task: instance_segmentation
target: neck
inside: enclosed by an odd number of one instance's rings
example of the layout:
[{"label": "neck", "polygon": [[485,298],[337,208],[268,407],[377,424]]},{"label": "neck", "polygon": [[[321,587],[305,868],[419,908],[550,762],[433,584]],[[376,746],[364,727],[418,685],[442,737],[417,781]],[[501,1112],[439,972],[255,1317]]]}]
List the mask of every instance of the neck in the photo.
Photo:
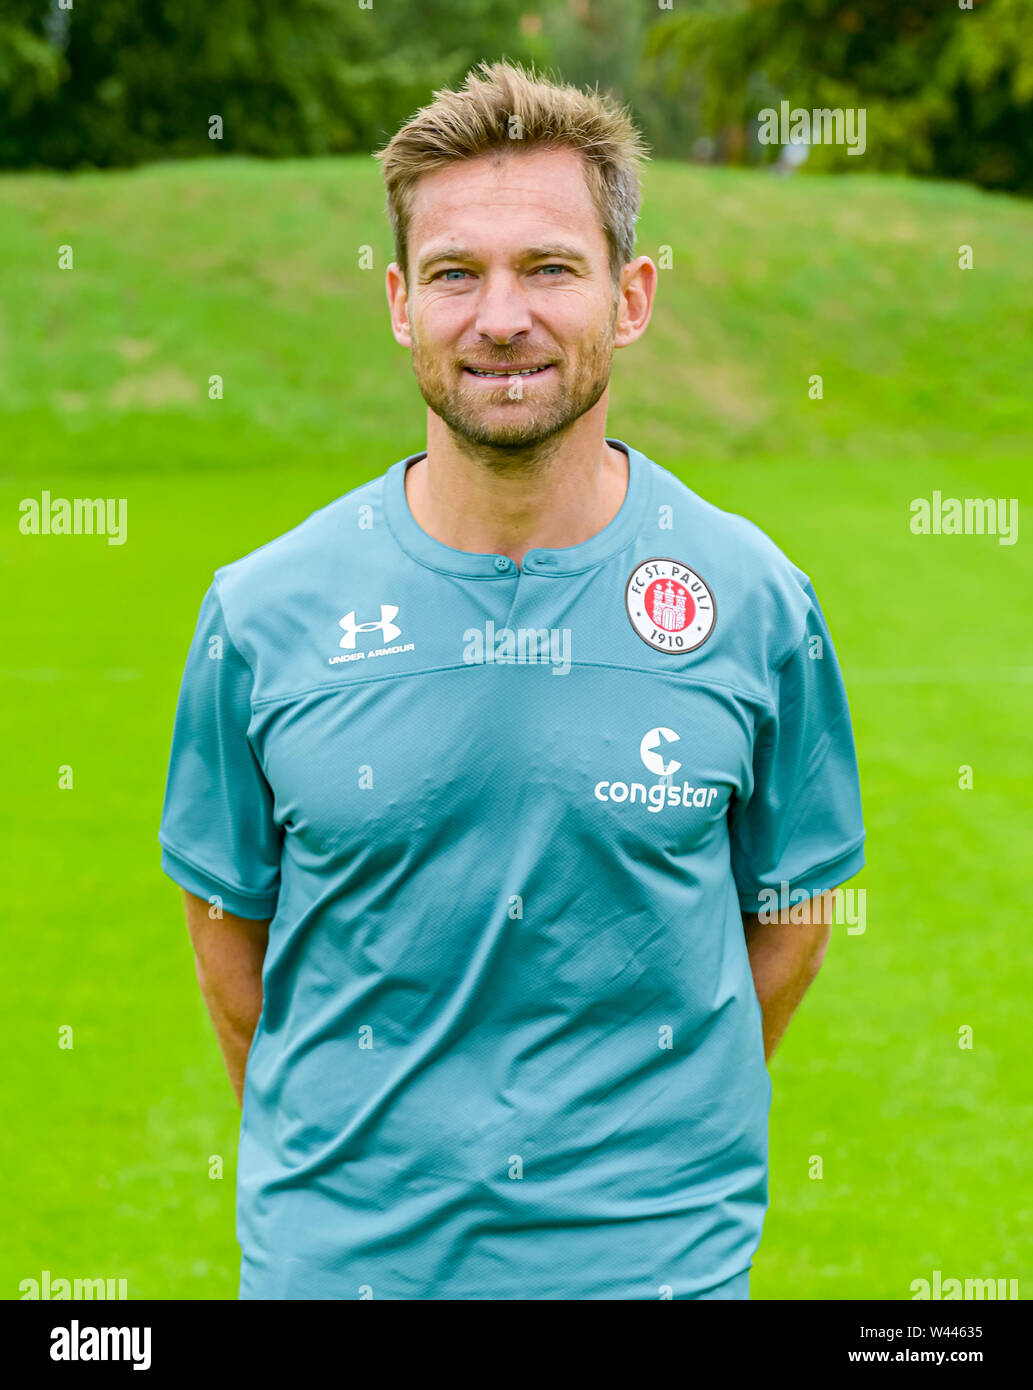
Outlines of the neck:
[{"label": "neck", "polygon": [[628,484],[629,462],[625,453],[606,444],[602,416],[591,429],[587,423],[591,410],[567,431],[531,451],[496,450],[457,439],[438,417],[429,412],[427,456],[408,468],[405,483],[408,505],[417,524],[433,538],[452,548],[469,552],[507,555],[519,566],[528,550],[565,548],[581,544],[605,528],[621,508]]}]

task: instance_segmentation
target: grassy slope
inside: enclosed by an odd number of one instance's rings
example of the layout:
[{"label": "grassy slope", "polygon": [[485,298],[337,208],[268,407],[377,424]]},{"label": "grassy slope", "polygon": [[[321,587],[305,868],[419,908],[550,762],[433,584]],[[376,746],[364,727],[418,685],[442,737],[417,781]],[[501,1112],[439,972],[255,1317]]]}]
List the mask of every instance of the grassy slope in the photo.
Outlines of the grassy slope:
[{"label": "grassy slope", "polygon": [[[826,966],[773,1063],[772,1208],[753,1275],[755,1297],[906,1297],[914,1277],[1032,1277],[1025,1022],[1032,964],[1023,893],[1031,809],[1031,558],[1024,534],[1009,548],[988,537],[911,537],[909,499],[943,494],[1026,498],[1033,412],[1029,384],[1032,208],[968,189],[871,178],[789,180],[658,164],[650,170],[639,249],[673,253],[650,334],[616,361],[609,432],[634,443],[715,502],[756,519],[812,576],[834,633],[855,712],[868,830],[867,933],[836,933]],[[372,160],[268,166],[237,161],[161,166],[116,176],[0,178],[0,543],[6,591],[2,702],[16,729],[3,802],[9,946],[2,995],[5,1188],[17,1210],[3,1215],[0,1297],[40,1272],[128,1277],[133,1297],[233,1297],[237,1283],[232,1214],[236,1114],[195,987],[175,889],[158,873],[155,835],[175,692],[199,600],[214,567],[258,545],[421,444],[422,405],[385,321],[381,279],[389,244]],[[40,493],[127,497],[130,543],[18,536],[17,501]],[[73,245],[76,270],[57,272],[57,248]],[[225,400],[206,400],[209,374],[225,377]],[[57,767],[73,764],[75,791],[57,790]],[[974,246],[975,270],[955,268],[960,244]],[[974,789],[957,790],[959,764],[974,766]],[[61,1024],[74,1025],[74,1050],[56,1048]],[[807,399],[810,374],[824,376],[824,400]],[[824,1179],[808,1179],[810,1156],[823,1156]],[[225,1159],[222,1181],[207,1176],[213,1154]],[[973,1050],[956,1045],[964,1024],[974,1027]],[[376,268],[356,268],[364,244]]]}]

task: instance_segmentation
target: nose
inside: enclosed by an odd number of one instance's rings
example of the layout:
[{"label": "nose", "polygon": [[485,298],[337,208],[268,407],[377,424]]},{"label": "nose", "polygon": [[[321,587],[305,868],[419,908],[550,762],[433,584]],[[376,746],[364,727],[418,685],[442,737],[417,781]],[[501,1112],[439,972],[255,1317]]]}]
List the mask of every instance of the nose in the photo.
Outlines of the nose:
[{"label": "nose", "polygon": [[531,331],[532,321],[527,295],[521,287],[518,278],[510,272],[492,272],[487,275],[478,292],[474,327],[481,335],[500,345],[506,344],[519,335]]}]

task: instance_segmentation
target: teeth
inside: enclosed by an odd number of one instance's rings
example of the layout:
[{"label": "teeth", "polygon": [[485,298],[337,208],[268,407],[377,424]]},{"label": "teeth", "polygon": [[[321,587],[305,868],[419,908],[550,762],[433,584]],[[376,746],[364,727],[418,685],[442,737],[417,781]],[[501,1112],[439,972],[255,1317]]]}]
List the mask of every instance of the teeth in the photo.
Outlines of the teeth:
[{"label": "teeth", "polygon": [[490,377],[507,378],[516,375],[520,376],[534,374],[547,369],[548,363],[540,367],[527,369],[516,372],[502,372],[490,371],[468,368],[472,373],[481,376]]}]

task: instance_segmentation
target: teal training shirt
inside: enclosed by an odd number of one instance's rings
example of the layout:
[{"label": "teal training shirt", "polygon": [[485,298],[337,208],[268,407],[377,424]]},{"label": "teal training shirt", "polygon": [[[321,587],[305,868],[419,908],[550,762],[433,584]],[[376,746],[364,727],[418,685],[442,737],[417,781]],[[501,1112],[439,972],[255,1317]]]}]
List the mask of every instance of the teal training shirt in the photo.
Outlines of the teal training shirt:
[{"label": "teal training shirt", "polygon": [[529,551],[523,562],[447,548],[416,525],[404,493],[405,459],[245,558],[219,569],[203,601],[178,703],[160,837],[163,867],[178,884],[244,918],[271,918],[262,1011],[248,1060],[239,1149],[237,1213],[243,1299],[647,1299],[692,1297],[750,1267],[767,1204],[767,1123],[771,1090],[741,915],[835,887],[862,868],[864,834],[850,715],[834,649],[812,584],[755,525],[709,504],[641,453],[611,438],[630,460],[627,498],[608,527],[574,548]]}]

